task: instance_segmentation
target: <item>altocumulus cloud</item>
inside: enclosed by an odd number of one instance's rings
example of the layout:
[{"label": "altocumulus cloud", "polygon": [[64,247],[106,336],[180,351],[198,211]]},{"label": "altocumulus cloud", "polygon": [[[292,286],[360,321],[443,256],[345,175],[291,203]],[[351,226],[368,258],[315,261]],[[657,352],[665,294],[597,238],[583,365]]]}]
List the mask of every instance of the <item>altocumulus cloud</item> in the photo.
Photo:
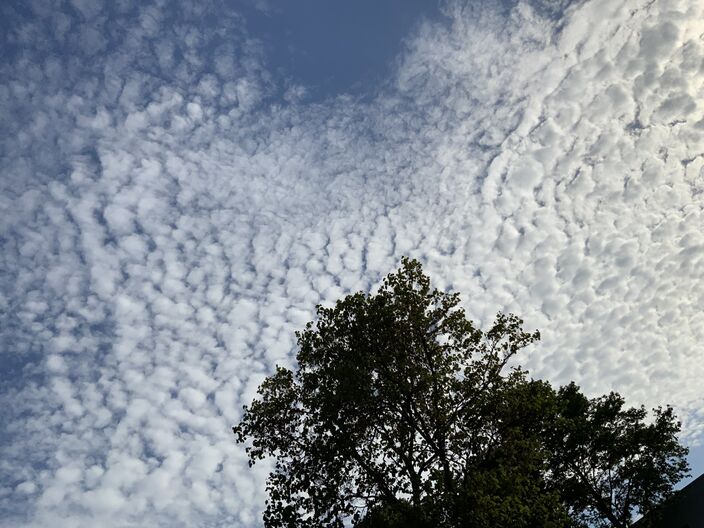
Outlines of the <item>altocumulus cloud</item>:
[{"label": "altocumulus cloud", "polygon": [[699,1],[592,0],[551,9],[551,3],[520,3],[504,11],[448,2],[444,21],[420,24],[383,87],[363,99],[342,95],[307,103],[304,89],[268,71],[262,46],[231,9],[204,8],[200,3],[97,2],[73,1],[2,4],[4,60],[0,66],[2,309],[2,431],[0,435],[0,526],[258,526],[264,498],[265,464],[250,470],[228,431],[274,364],[292,364],[293,332],[312,316],[315,303],[329,303],[349,291],[371,288],[407,254],[421,259],[441,287],[461,291],[470,316],[486,324],[497,310],[514,311],[543,332],[543,343],[522,358],[534,376],[561,382],[575,378],[589,393],[617,389],[633,401],[652,405],[673,402],[684,418],[688,441],[701,439],[704,320],[704,170],[704,5]]}]

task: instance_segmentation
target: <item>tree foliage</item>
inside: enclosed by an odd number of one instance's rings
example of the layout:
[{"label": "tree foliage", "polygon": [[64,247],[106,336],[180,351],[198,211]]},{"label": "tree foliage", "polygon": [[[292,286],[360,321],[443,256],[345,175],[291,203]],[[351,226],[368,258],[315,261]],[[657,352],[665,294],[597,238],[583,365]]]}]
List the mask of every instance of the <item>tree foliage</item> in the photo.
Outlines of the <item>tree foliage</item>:
[{"label": "tree foliage", "polygon": [[687,449],[679,444],[676,436],[680,429],[671,407],[653,409],[653,418],[649,421],[645,407],[626,408],[624,398],[615,392],[590,400],[581,394],[576,384],[572,383],[559,389],[557,396],[558,407],[555,420],[546,441],[550,454],[550,472],[555,485],[560,487],[565,502],[571,509],[571,515],[586,525],[597,527],[627,527],[632,525],[633,512],[648,513],[670,496],[673,486],[689,471],[686,461]]},{"label": "tree foliage", "polygon": [[517,316],[500,314],[486,332],[476,328],[459,305],[459,294],[434,290],[417,260],[403,259],[401,268],[388,276],[376,294],[350,294],[331,308],[317,307],[317,318],[298,333],[297,372],[280,367],[260,385],[258,398],[245,408],[242,420],[233,430],[238,442],[246,442],[251,464],[267,456],[276,462],[267,482],[268,499],[263,519],[267,527],[342,527],[347,520],[361,527],[456,527],[587,526],[590,522],[607,526],[628,526],[634,510],[646,511],[667,496],[673,484],[686,472],[685,451],[676,440],[679,427],[670,408],[655,410],[655,421],[648,423],[644,409],[625,409],[623,399],[615,393],[589,401],[573,384],[556,391],[547,383],[529,379],[525,371],[508,365],[519,351],[539,339],[539,332],[525,332]]}]

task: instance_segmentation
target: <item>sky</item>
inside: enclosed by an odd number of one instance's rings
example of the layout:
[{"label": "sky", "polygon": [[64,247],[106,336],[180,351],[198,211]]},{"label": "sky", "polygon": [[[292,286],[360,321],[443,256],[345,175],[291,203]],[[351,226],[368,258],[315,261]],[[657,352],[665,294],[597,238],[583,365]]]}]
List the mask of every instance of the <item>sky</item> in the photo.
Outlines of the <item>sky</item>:
[{"label": "sky", "polygon": [[375,2],[165,1],[35,0],[0,4],[0,527],[261,527],[266,463],[251,468],[229,430],[275,365],[294,366],[295,332],[313,317],[314,308],[357,290],[371,291],[406,255],[420,260],[439,288],[461,292],[467,314],[485,328],[498,311],[511,311],[542,332],[542,341],[519,357],[532,376],[559,384],[575,380],[590,396],[617,390],[633,405],[673,405],[683,422],[682,440],[692,447],[693,474],[704,472],[704,360],[704,193],[704,3],[700,0],[652,0]]}]

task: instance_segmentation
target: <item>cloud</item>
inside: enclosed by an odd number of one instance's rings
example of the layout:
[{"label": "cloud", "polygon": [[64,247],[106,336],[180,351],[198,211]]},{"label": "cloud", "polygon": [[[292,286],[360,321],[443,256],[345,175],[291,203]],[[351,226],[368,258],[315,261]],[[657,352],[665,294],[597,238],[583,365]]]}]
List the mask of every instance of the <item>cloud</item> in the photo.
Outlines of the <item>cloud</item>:
[{"label": "cloud", "polygon": [[593,394],[616,388],[634,402],[676,404],[691,442],[700,438],[702,368],[697,346],[704,336],[702,262],[703,86],[702,7],[693,2],[520,3],[503,13],[471,5],[447,4],[447,21],[420,25],[383,90],[364,102],[342,94],[313,104],[283,90],[288,81],[268,72],[262,48],[237,15],[185,2],[174,5],[73,3],[69,6],[4,8],[12,23],[0,88],[2,184],[0,226],[3,254],[1,344],[9,375],[2,377],[2,421],[7,425],[0,440],[0,526],[260,525],[266,464],[250,469],[228,430],[274,364],[292,365],[295,331],[311,318],[316,303],[328,303],[351,291],[371,288],[406,255],[420,258],[441,287],[460,291],[470,315],[486,325],[497,310],[511,310],[542,331],[544,341],[522,358],[533,375],[560,383],[574,379]]}]

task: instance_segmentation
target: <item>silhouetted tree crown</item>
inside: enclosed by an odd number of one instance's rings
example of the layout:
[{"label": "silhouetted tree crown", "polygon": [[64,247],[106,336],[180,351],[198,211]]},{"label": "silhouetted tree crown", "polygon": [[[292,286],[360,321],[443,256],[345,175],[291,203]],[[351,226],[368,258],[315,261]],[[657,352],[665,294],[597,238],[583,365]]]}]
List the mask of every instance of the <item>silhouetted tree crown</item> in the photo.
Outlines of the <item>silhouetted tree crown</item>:
[{"label": "silhouetted tree crown", "polygon": [[445,293],[432,288],[418,261],[403,258],[400,270],[387,276],[377,294],[356,293],[339,300],[333,308],[317,307],[317,318],[298,333],[297,372],[280,367],[259,386],[259,398],[244,408],[243,420],[233,429],[238,442],[246,442],[250,465],[267,456],[276,462],[267,482],[268,498],[263,520],[267,527],[342,527],[347,520],[360,527],[543,527],[630,526],[634,512],[648,512],[670,495],[673,485],[687,473],[686,450],[676,439],[680,428],[671,408],[655,409],[651,420],[643,408],[627,408],[618,393],[588,400],[573,383],[555,391],[547,382],[531,380],[525,371],[508,364],[521,349],[539,340],[539,333],[524,331],[518,316],[499,314],[488,331],[479,330],[466,316],[457,293]]}]

